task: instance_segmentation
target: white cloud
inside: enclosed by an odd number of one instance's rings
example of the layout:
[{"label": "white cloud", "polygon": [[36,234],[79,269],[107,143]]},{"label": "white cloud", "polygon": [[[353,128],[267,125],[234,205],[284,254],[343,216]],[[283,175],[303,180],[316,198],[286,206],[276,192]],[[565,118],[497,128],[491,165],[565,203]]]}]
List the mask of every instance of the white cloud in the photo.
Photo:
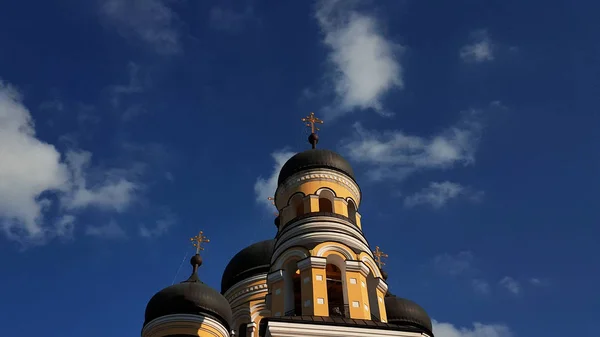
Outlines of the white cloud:
[{"label": "white cloud", "polygon": [[106,209],[111,209],[117,211],[123,211],[131,202],[138,186],[124,177],[117,170],[108,170],[102,180],[92,187],[88,187],[88,179],[85,174],[90,165],[91,157],[91,153],[83,151],[69,151],[66,156],[66,161],[72,174],[71,182],[72,188],[72,192],[62,197],[63,206],[69,209],[76,209],[91,206],[95,206]]},{"label": "white cloud", "polygon": [[462,47],[459,54],[462,60],[466,62],[470,62],[479,63],[487,61],[492,61],[494,58],[494,45],[491,40],[486,30],[480,30],[472,33],[471,36],[471,43]]},{"label": "white cloud", "polygon": [[41,141],[36,138],[33,120],[28,110],[22,105],[19,93],[9,85],[0,82],[0,158],[2,158],[0,165],[0,227],[8,237],[15,238],[22,236],[35,237],[41,237],[45,235],[46,230],[41,224],[43,209],[49,205],[49,200],[40,195],[47,191],[67,191],[69,187],[69,174],[67,166],[60,159],[60,154],[54,146]]},{"label": "white cloud", "polygon": [[157,220],[153,226],[148,226],[142,225],[139,231],[139,235],[143,237],[148,238],[158,237],[164,234],[176,223],[176,219],[175,215],[168,210],[164,210],[162,218]]},{"label": "white cloud", "polygon": [[499,284],[515,295],[520,293],[521,289],[519,282],[508,276],[506,276],[499,281]]},{"label": "white cloud", "polygon": [[402,51],[402,47],[387,39],[381,31],[375,18],[358,12],[353,7],[353,1],[327,0],[322,0],[317,2],[316,18],[323,33],[324,37],[323,43],[330,49],[329,60],[332,68],[330,74],[337,100],[335,105],[325,110],[328,116],[332,117],[358,109],[373,109],[380,113],[384,114],[382,99],[384,95],[392,89],[403,87],[402,68],[396,57]]},{"label": "white cloud", "polygon": [[473,279],[472,282],[473,289],[478,293],[483,294],[489,294],[491,290],[488,282],[484,280],[480,279]]},{"label": "white cloud", "polygon": [[455,255],[451,255],[447,253],[442,254],[434,257],[433,261],[433,265],[435,269],[444,274],[455,276],[462,274],[471,270],[474,258],[472,252],[468,251],[462,251]]},{"label": "white cloud", "polygon": [[[475,163],[475,154],[483,129],[483,110],[470,110],[463,112],[461,120],[455,125],[436,135],[427,138],[407,134],[402,131],[390,131],[382,132],[365,130],[360,123],[354,123],[355,133],[353,137],[344,141],[343,146],[350,159],[371,166],[367,173],[368,177],[374,180],[380,180],[388,178],[401,179],[418,170],[429,169],[441,169],[450,168],[457,165],[467,166]],[[501,105],[497,102],[492,102],[492,107]]]},{"label": "white cloud", "polygon": [[[90,186],[90,177],[86,172],[89,168],[90,153],[83,151],[69,151],[64,162],[59,152],[55,147],[36,138],[34,124],[30,113],[22,103],[21,97],[16,89],[0,81],[0,163],[0,230],[10,239],[22,242],[34,242],[41,243],[50,236],[68,236],[72,235],[75,218],[69,211],[92,206],[122,211],[131,201],[137,185],[124,177],[126,173],[121,170],[109,170]],[[58,198],[61,202],[55,224],[49,224],[44,218],[45,213]]]},{"label": "white cloud", "polygon": [[474,323],[472,328],[464,327],[458,327],[450,323],[439,322],[433,319],[433,332],[436,337],[509,337],[513,336],[511,329],[507,326],[503,324],[484,324],[476,322]]},{"label": "white cloud", "polygon": [[127,237],[125,231],[113,220],[109,221],[111,222],[101,226],[88,226],[86,229],[86,235],[93,236],[110,239],[122,239]]},{"label": "white cloud", "polygon": [[277,188],[277,182],[280,170],[288,159],[296,153],[285,150],[278,150],[271,154],[271,155],[275,162],[271,173],[268,178],[258,177],[254,187],[256,197],[256,201],[271,210],[275,209],[268,197],[273,197]]},{"label": "white cloud", "polygon": [[483,195],[483,192],[477,191],[473,191],[469,188],[453,182],[446,181],[442,182],[431,182],[429,186],[414,194],[404,198],[404,205],[407,207],[413,207],[419,205],[431,205],[433,208],[438,209],[446,205],[450,200],[458,197],[465,196],[474,201],[480,200]]},{"label": "white cloud", "polygon": [[102,14],[110,24],[114,25],[120,34],[125,37],[134,37],[150,45],[160,54],[171,54],[181,52],[180,39],[180,33],[178,29],[179,20],[175,12],[166,5],[166,1],[162,0],[108,0],[102,2],[101,9]]}]

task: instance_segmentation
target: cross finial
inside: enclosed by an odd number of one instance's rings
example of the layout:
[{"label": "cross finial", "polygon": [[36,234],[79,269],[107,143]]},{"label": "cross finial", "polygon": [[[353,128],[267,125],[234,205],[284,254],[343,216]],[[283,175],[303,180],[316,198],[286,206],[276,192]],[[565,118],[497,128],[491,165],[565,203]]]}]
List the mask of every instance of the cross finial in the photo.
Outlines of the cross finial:
[{"label": "cross finial", "polygon": [[388,255],[381,251],[379,246],[376,246],[376,250],[372,252],[376,258],[376,261],[380,269],[381,269],[384,264],[385,266],[385,264],[382,260],[382,258],[388,258]]},{"label": "cross finial", "polygon": [[211,241],[203,234],[203,231],[200,231],[198,235],[191,238],[189,240],[193,242],[193,246],[196,247],[196,254],[199,254],[201,250],[204,250],[204,247],[202,245],[203,243],[207,243]]},{"label": "cross finial", "polygon": [[311,127],[311,133],[314,133],[319,130],[315,125],[316,124],[323,124],[323,121],[316,117],[315,116],[314,112],[310,112],[309,116],[302,118],[302,121],[306,123],[306,126]]}]

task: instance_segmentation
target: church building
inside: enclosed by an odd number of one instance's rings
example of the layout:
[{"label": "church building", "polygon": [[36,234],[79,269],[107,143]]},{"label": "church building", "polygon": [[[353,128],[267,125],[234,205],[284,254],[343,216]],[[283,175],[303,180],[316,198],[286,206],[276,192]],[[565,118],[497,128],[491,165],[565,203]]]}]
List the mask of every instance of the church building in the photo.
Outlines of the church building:
[{"label": "church building", "polygon": [[192,239],[197,250],[191,261],[193,268],[191,276],[184,282],[170,286],[156,293],[147,304],[141,337],[231,337],[290,337],[295,336],[318,337],[324,336],[349,337],[376,336],[433,337],[431,319],[422,307],[409,300],[395,296],[388,290],[387,275],[382,269],[382,258],[387,256],[377,247],[373,250],[363,234],[360,207],[362,195],[351,165],[340,155],[327,149],[317,149],[318,138],[316,124],[323,123],[312,114],[302,119],[311,129],[309,140],[312,148],[291,157],[284,165],[279,173],[277,190],[272,200],[279,213],[274,222],[278,231],[274,239],[255,243],[243,249],[232,258],[223,273],[220,292],[201,282],[197,273],[202,261],[199,253],[207,240],[202,232]]}]

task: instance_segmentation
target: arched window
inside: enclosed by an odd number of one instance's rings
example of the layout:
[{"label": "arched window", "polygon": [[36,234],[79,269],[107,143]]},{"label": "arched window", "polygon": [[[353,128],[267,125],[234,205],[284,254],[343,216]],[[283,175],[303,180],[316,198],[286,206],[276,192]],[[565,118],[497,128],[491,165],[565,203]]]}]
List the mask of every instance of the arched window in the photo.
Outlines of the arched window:
[{"label": "arched window", "polygon": [[259,329],[258,328],[259,334],[259,336],[265,336],[266,334],[267,322],[264,318],[260,320],[258,325]]},{"label": "arched window", "polygon": [[357,213],[356,207],[354,203],[350,198],[348,201],[348,217],[350,220],[352,222],[356,224],[356,211]]},{"label": "arched window", "polygon": [[344,279],[345,277],[345,271],[339,266],[344,266],[345,263],[341,257],[332,254],[327,257],[326,272],[327,292],[328,308],[330,317],[345,317],[349,318],[349,308],[347,304],[347,296],[345,287],[346,287]]},{"label": "arched window", "polygon": [[301,315],[302,304],[301,291],[300,272],[297,266],[297,260],[293,260],[286,263],[284,267],[284,308],[285,312],[284,316],[292,316]]},{"label": "arched window", "polygon": [[304,214],[304,205],[302,201],[302,199],[300,202],[296,204],[295,208],[295,212],[296,216],[299,216]]},{"label": "arched window", "polygon": [[246,337],[247,335],[247,323],[243,323],[239,325],[237,336],[240,337]]},{"label": "arched window", "polygon": [[320,197],[319,200],[319,211],[322,212],[327,212],[331,213],[333,212],[333,208],[332,204],[330,200],[323,197]]},{"label": "arched window", "polygon": [[367,290],[369,301],[369,308],[371,320],[376,321],[380,321],[380,315],[378,298],[377,291],[377,280],[374,276],[372,270],[367,277]]},{"label": "arched window", "polygon": [[301,194],[296,194],[291,198],[290,203],[291,206],[294,211],[294,215],[292,218],[299,216],[304,214],[304,206],[303,195]]},{"label": "arched window", "polygon": [[319,212],[327,212],[332,213],[334,212],[333,207],[333,203],[335,195],[329,190],[324,189],[326,190],[321,190],[319,193]]}]

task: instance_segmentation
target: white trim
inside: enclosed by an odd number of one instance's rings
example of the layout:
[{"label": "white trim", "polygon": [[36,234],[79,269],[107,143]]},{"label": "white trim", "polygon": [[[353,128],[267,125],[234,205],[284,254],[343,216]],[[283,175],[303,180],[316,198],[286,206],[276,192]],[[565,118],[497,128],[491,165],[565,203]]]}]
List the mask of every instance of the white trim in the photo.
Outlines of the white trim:
[{"label": "white trim", "polygon": [[300,271],[302,271],[308,268],[314,268],[325,269],[326,267],[326,258],[313,256],[310,256],[302,260],[298,261],[297,265]]},{"label": "white trim", "polygon": [[382,278],[382,275],[380,269],[374,260],[371,256],[363,256],[361,259],[361,261],[365,263],[369,268],[375,277]]},{"label": "white trim", "polygon": [[377,282],[376,286],[377,290],[379,290],[383,293],[384,297],[387,292],[388,288],[388,287],[387,283],[382,279],[381,278],[377,278],[376,281]]},{"label": "white trim", "polygon": [[325,253],[330,252],[337,252],[341,254],[345,257],[346,260],[352,260],[355,258],[352,256],[354,253],[350,248],[346,247],[339,247],[338,244],[340,243],[333,243],[322,246],[315,254],[317,256],[322,257]]},{"label": "white trim", "polygon": [[284,271],[280,268],[268,274],[267,278],[267,282],[270,284],[284,279],[283,272]]},{"label": "white trim", "polygon": [[346,337],[350,336],[355,337],[370,337],[375,336],[388,337],[416,337],[429,336],[425,334],[413,332],[379,329],[352,327],[343,326],[294,323],[290,322],[277,322],[269,321],[265,337],[295,337],[299,336],[308,337]]},{"label": "white trim", "polygon": [[237,297],[254,289],[252,289],[247,285],[255,282],[264,280],[266,284],[267,273],[262,273],[247,278],[236,283],[227,290],[223,295],[227,298],[229,302],[233,302]]},{"label": "white trim", "polygon": [[357,272],[358,272],[365,277],[369,274],[370,270],[368,267],[364,262],[360,261],[351,261],[347,260],[345,261],[346,265],[346,271]]},{"label": "white trim", "polygon": [[274,253],[271,260],[271,270],[277,270],[282,269],[284,264],[292,257],[296,257],[301,260],[309,256],[309,254],[306,248],[298,248],[287,250],[288,246],[286,246],[286,250],[282,251],[278,249],[279,252],[276,257]]},{"label": "white trim", "polygon": [[163,324],[174,322],[190,322],[195,323],[204,324],[218,330],[223,336],[230,336],[230,333],[222,323],[211,317],[187,314],[174,314],[172,315],[168,315],[157,318],[149,322],[142,330],[142,336],[146,335],[146,332],[151,330]]},{"label": "white trim", "polygon": [[[353,195],[353,199],[358,206],[360,203],[360,193],[359,186],[351,179],[346,175],[334,170],[326,169],[313,169],[311,170],[304,170],[294,174],[288,178],[281,184],[277,188],[275,195],[275,200],[278,205],[277,200],[287,191],[303,183],[314,180],[326,180],[335,182],[343,185],[348,188]],[[285,200],[285,204],[287,205],[288,200]]]}]

